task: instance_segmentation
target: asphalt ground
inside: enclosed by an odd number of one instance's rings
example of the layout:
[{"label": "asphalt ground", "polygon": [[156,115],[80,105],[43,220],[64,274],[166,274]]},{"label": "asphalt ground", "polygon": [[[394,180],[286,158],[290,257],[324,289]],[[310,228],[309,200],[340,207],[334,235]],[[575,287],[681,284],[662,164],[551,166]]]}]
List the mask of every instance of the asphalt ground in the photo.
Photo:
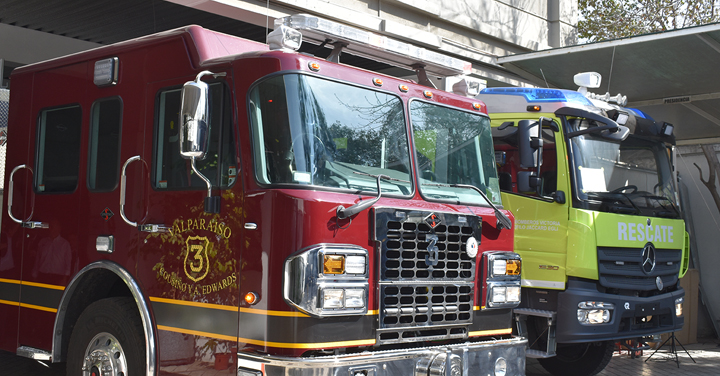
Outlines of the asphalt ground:
[{"label": "asphalt ground", "polygon": [[[613,358],[607,367],[598,376],[708,376],[720,376],[720,346],[717,339],[706,339],[694,344],[686,345],[687,354],[682,347],[676,346],[679,365],[676,361],[675,355],[669,352],[671,346],[667,345],[653,355],[653,350],[645,350],[641,356],[633,358],[625,351],[614,353]],[[8,352],[0,351],[0,376],[65,376],[64,364],[49,365],[43,362],[20,357]],[[550,376],[535,359],[527,359],[526,376]],[[195,376],[192,371],[189,376]]]}]

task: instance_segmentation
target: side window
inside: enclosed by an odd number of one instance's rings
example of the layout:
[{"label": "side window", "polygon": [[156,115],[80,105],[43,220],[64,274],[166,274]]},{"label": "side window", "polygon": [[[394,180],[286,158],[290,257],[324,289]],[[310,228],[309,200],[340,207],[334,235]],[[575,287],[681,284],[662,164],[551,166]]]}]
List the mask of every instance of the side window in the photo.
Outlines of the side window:
[{"label": "side window", "polygon": [[541,180],[540,185],[536,191],[532,192],[523,192],[518,189],[518,173],[524,171],[537,173],[537,169],[526,168],[521,166],[518,146],[519,144],[517,128],[512,126],[500,131],[498,128],[493,128],[493,140],[496,153],[496,161],[498,165],[498,177],[501,191],[537,196],[549,197],[557,188],[557,153],[555,141],[555,134],[550,128],[542,128],[543,147],[541,159],[542,163],[538,176]]},{"label": "side window", "polygon": [[[153,171],[153,187],[160,190],[185,189],[207,189],[207,184],[191,169],[191,161],[182,158],[179,151],[179,114],[181,102],[181,88],[176,88],[161,90],[157,98]],[[210,146],[205,159],[196,161],[197,169],[212,182],[214,187],[226,188],[232,185],[236,178],[235,142],[233,135],[231,103],[229,91],[223,83],[217,82],[209,84],[210,90],[210,112],[209,116],[210,130]]]},{"label": "side window", "polygon": [[120,152],[122,113],[123,106],[120,98],[100,99],[94,103],[91,110],[90,136],[88,166],[88,188],[93,191],[112,191],[117,187],[118,183],[120,163]]},{"label": "side window", "polygon": [[68,193],[77,189],[78,179],[82,114],[80,105],[69,106],[42,110],[39,115],[38,126],[36,170],[35,187],[37,192],[52,193]]}]

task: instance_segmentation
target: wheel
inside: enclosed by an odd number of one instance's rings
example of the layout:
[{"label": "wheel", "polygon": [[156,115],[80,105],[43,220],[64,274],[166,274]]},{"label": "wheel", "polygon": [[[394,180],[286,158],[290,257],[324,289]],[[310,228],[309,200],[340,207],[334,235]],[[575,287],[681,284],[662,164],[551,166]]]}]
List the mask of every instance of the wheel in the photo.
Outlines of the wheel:
[{"label": "wheel", "polygon": [[591,376],[595,375],[604,369],[611,359],[614,349],[614,343],[610,341],[574,344],[557,344],[556,356],[551,358],[539,359],[539,362],[544,369],[556,376]]},{"label": "wheel", "polygon": [[133,299],[125,298],[109,298],[97,301],[86,308],[80,316],[71,334],[67,359],[67,376],[81,376],[132,376],[145,374],[145,339],[141,320],[138,309]]}]

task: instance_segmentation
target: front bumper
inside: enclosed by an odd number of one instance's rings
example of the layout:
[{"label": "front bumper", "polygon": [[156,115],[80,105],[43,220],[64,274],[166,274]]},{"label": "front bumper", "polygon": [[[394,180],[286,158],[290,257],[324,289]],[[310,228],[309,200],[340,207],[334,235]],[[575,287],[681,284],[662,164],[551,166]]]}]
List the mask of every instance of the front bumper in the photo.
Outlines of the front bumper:
[{"label": "front bumper", "polygon": [[[660,334],[680,330],[684,323],[684,316],[677,317],[675,313],[675,299],[684,297],[685,293],[682,287],[675,291],[651,297],[638,297],[599,293],[592,282],[569,281],[568,288],[558,294],[558,304],[556,337],[558,343],[572,343],[589,342],[635,338]],[[612,303],[614,308],[610,322],[606,324],[582,325],[577,318],[577,309],[580,301],[588,301]],[[643,322],[641,318],[653,317]]]},{"label": "front bumper", "polygon": [[440,376],[446,375],[446,365],[451,363],[451,375],[456,376],[483,375],[495,376],[495,364],[499,358],[504,358],[506,365],[506,375],[525,375],[525,352],[527,341],[523,338],[505,339],[452,345],[400,350],[392,350],[333,356],[306,358],[285,358],[242,353],[238,353],[238,375],[247,376],[278,376],[282,375],[307,376]]}]

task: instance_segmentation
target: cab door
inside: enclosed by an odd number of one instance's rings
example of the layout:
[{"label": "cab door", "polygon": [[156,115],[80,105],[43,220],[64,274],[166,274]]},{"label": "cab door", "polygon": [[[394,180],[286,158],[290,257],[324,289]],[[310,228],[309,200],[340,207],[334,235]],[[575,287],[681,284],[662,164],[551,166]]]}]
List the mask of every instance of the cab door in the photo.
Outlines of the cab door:
[{"label": "cab door", "polygon": [[[566,259],[569,204],[565,198],[569,198],[569,184],[565,145],[560,132],[546,126],[542,130],[543,147],[539,172],[534,168],[523,167],[520,160],[518,132],[505,131],[504,135],[509,135],[494,139],[496,151],[500,153],[498,160],[501,165],[499,169],[503,206],[511,211],[515,217],[515,250],[523,257],[523,272],[522,287],[530,287],[561,290],[565,289],[566,277]],[[522,184],[518,184],[520,174],[531,172],[539,178],[539,186],[529,191],[521,191]],[[500,122],[507,121],[495,119]]]},{"label": "cab door", "polygon": [[[138,262],[138,273],[151,302],[158,327],[161,364],[183,361],[195,361],[195,343],[201,338],[219,341],[218,351],[235,347],[236,343],[228,338],[237,338],[237,320],[239,269],[238,257],[241,244],[242,197],[239,184],[235,184],[238,163],[235,133],[233,101],[228,76],[215,79],[206,76],[209,89],[209,149],[205,158],[195,161],[194,169],[191,160],[183,158],[180,153],[180,113],[182,84],[195,78],[190,76],[148,84],[147,91],[146,131],[142,159],[149,169],[149,178],[146,215],[140,223],[140,258]],[[206,212],[204,203],[208,193],[208,187],[203,177],[212,183],[211,194],[220,200],[219,212]]]},{"label": "cab door", "polygon": [[29,215],[22,219],[23,244],[21,297],[19,317],[19,346],[26,346],[42,349],[50,349],[56,313],[63,291],[78,268],[77,252],[85,240],[78,229],[78,220],[83,214],[79,209],[80,191],[84,183],[82,166],[84,159],[82,152],[86,136],[83,131],[87,126],[86,107],[84,103],[85,86],[77,82],[88,73],[87,63],[80,63],[48,71],[36,73],[33,85],[32,113],[36,118],[34,123],[28,124],[33,153],[29,155],[25,168],[31,175],[32,183],[27,186],[25,194],[29,198]]}]

